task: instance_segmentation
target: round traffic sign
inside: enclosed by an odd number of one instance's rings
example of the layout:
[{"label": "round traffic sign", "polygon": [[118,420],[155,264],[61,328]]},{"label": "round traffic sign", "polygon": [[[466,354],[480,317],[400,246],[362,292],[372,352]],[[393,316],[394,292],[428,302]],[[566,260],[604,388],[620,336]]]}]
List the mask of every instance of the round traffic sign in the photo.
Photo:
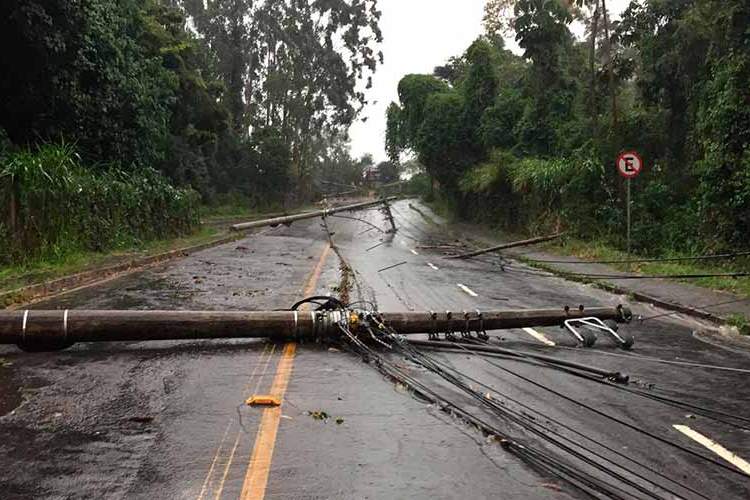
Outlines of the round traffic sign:
[{"label": "round traffic sign", "polygon": [[643,162],[639,154],[634,151],[628,151],[620,154],[617,160],[617,167],[619,174],[626,178],[634,178],[640,173],[643,167]]}]

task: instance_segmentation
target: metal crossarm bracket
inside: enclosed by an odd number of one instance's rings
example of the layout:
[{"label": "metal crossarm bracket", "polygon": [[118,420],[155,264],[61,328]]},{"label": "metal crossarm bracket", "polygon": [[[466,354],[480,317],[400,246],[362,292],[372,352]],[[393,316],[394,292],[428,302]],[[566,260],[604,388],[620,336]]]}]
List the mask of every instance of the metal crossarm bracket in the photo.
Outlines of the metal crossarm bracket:
[{"label": "metal crossarm bracket", "polygon": [[598,331],[602,331],[610,335],[619,346],[624,349],[630,349],[635,341],[631,334],[622,335],[609,325],[597,317],[588,317],[584,318],[569,319],[564,322],[564,326],[574,337],[579,343],[585,347],[589,347],[593,346],[597,338],[594,332]]},{"label": "metal crossarm bracket", "polygon": [[453,316],[451,311],[446,311],[446,318],[448,327],[444,335],[446,340],[454,341],[455,339],[454,333],[455,329],[453,323]]},{"label": "metal crossarm bracket", "polygon": [[439,334],[437,330],[437,313],[433,311],[430,311],[430,316],[431,324],[430,331],[427,337],[431,340],[439,340]]},{"label": "metal crossarm bracket", "polygon": [[483,340],[488,340],[489,336],[486,331],[484,325],[484,320],[482,312],[478,308],[475,313],[477,313],[478,325],[476,333],[477,333],[477,337]]}]

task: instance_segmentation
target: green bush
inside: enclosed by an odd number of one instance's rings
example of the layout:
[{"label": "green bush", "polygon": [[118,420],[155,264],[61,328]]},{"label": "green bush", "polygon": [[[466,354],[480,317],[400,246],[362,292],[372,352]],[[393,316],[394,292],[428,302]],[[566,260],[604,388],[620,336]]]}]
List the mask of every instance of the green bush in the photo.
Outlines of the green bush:
[{"label": "green bush", "polygon": [[0,167],[0,200],[4,214],[0,237],[0,263],[17,264],[39,259],[53,259],[75,251],[101,251],[140,243],[145,241],[182,235],[192,232],[199,222],[199,196],[195,191],[175,188],[157,171],[145,168],[127,172],[113,166],[90,169],[82,167],[79,157],[70,145],[47,145],[31,150],[26,150],[6,155]]},{"label": "green bush", "polygon": [[411,177],[407,182],[404,191],[409,194],[423,197],[429,200],[432,193],[431,186],[431,180],[428,174],[424,172],[419,172]]}]

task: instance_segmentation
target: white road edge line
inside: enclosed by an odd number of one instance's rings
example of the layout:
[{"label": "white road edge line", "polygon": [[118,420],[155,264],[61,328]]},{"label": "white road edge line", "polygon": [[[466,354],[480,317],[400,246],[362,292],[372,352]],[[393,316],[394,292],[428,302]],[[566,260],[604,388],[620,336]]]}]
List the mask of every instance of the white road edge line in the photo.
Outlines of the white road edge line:
[{"label": "white road edge line", "polygon": [[411,253],[413,253],[414,255],[418,255],[420,254],[413,249],[410,249]]},{"label": "white road edge line", "polygon": [[750,476],[750,463],[749,463],[735,454],[709,438],[684,425],[672,425],[675,429],[697,442],[736,467],[746,474]]},{"label": "white road edge line", "polygon": [[473,297],[478,297],[478,294],[466,286],[460,283],[456,285],[469,295]]},{"label": "white road edge line", "polygon": [[525,332],[539,341],[549,346],[555,346],[556,344],[548,338],[542,333],[537,331],[532,328],[523,328],[524,333]]},{"label": "white road edge line", "polygon": [[433,264],[428,262],[427,265],[434,270],[438,271],[439,269],[438,267]]}]

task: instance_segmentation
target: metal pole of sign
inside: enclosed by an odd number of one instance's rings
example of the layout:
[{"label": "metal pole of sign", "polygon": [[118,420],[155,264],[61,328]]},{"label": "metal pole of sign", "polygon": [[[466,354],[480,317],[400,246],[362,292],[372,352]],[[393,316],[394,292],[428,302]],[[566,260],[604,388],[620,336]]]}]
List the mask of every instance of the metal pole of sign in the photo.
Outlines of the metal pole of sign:
[{"label": "metal pole of sign", "polygon": [[632,264],[631,262],[631,185],[632,179],[628,178],[626,181],[627,185],[627,206],[626,210],[627,214],[627,252],[628,270],[630,273]]}]

